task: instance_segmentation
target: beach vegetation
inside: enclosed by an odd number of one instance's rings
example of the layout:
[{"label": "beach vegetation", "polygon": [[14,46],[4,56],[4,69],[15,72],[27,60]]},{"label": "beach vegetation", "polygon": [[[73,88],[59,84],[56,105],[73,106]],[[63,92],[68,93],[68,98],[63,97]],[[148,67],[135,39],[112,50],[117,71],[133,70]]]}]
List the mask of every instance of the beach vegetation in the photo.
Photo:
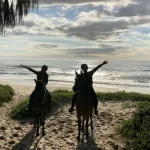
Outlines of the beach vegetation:
[{"label": "beach vegetation", "polygon": [[142,102],[140,103],[139,103],[137,112],[128,120],[124,122],[123,123],[120,128],[120,132],[125,139],[126,144],[126,148],[124,149],[131,150],[129,149],[136,150],[146,150],[150,149],[150,129],[150,102]]},{"label": "beach vegetation", "polygon": [[[106,93],[97,92],[97,96],[99,101],[127,101],[125,102],[132,101],[139,101],[137,102],[147,101],[149,100],[150,102],[150,95],[137,93],[128,93],[124,91],[122,92],[104,92]],[[64,105],[69,103],[70,105],[72,97],[74,93],[72,91],[64,90],[57,90],[52,92],[51,91],[52,97],[52,108],[60,107]],[[18,118],[24,118],[28,116],[29,116],[27,111],[28,101],[29,103],[29,98],[27,97],[25,98],[23,98],[17,105],[13,107],[10,113],[10,116],[15,119]]]},{"label": "beach vegetation", "polygon": [[[73,92],[66,90],[56,90],[51,93],[52,97],[52,109],[57,107],[57,108],[62,106],[67,103],[70,102],[71,98],[72,98]],[[29,97],[27,97],[23,98],[15,107],[13,107],[10,113],[10,117],[14,119],[22,119],[26,117],[29,117],[28,110]]]},{"label": "beach vegetation", "polygon": [[0,83],[0,105],[4,104],[3,103],[11,101],[13,98],[14,92],[13,88],[8,85],[1,85]]}]

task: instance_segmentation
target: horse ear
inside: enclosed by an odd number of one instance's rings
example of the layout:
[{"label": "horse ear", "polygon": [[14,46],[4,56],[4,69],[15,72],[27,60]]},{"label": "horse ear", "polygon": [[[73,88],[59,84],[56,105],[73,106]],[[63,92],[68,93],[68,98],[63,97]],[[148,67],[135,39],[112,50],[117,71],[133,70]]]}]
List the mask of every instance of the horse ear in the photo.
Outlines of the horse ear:
[{"label": "horse ear", "polygon": [[83,74],[81,70],[80,72],[81,76]]},{"label": "horse ear", "polygon": [[75,71],[76,76],[78,76],[78,74],[76,70]]},{"label": "horse ear", "polygon": [[34,80],[37,85],[37,80],[35,78]]}]

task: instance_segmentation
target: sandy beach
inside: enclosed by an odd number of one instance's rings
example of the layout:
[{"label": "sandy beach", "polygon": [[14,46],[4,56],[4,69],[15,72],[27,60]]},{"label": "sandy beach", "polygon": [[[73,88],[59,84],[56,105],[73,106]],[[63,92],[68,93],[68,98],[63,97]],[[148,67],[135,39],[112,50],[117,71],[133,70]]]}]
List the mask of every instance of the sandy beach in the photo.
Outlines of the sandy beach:
[{"label": "sandy beach", "polygon": [[[10,85],[14,90],[15,88],[15,91],[25,95],[31,94],[30,93],[34,90],[35,84],[34,79],[33,81],[23,80],[0,80],[0,84],[5,85]],[[71,91],[73,86],[73,83],[61,82],[57,82],[49,81],[48,86],[47,84],[47,88],[50,92],[56,90],[60,89],[63,90],[67,90]],[[100,84],[99,86],[95,85],[93,86],[96,92],[111,92],[120,91],[120,89],[114,88],[110,88],[102,87]]]},{"label": "sandy beach", "polygon": [[[36,138],[35,135],[35,129],[32,128],[32,121],[26,122],[23,119],[21,122],[17,121],[11,119],[8,115],[12,107],[18,103],[24,95],[29,95],[34,88],[34,82],[29,84],[30,83],[22,83],[5,81],[1,82],[1,84],[8,84],[12,86],[15,90],[15,94],[12,102],[4,104],[4,106],[0,108],[1,113],[0,116],[0,149],[5,150],[76,150],[74,149],[81,150],[87,149],[90,150],[121,150],[125,147],[123,140],[117,132],[117,130],[121,123],[131,117],[136,110],[135,108],[123,108],[124,102],[111,102],[113,101],[103,103],[99,102],[98,110],[100,115],[94,117],[94,128],[93,132],[90,132],[90,136],[87,140],[83,135],[80,143],[77,143],[76,139],[78,130],[77,124],[76,111],[72,114],[68,113],[69,106],[67,105],[60,109],[52,115],[46,120],[46,136],[42,137],[40,136]],[[71,90],[72,85],[66,84],[58,84],[49,84],[48,88],[52,91],[58,89],[66,89]],[[109,89],[104,89],[101,91],[106,91]]]}]

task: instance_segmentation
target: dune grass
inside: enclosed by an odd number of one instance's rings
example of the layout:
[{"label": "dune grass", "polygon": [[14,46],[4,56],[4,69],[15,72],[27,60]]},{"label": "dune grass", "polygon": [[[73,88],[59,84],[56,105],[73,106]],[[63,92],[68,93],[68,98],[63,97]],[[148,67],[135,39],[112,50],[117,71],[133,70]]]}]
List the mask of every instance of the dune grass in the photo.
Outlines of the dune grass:
[{"label": "dune grass", "polygon": [[[124,91],[122,92],[114,92],[107,93],[109,92],[101,93],[97,93],[97,96],[100,101],[133,101],[145,101],[150,100],[150,95],[135,93],[128,93]],[[56,90],[51,93],[52,95],[52,108],[55,107],[60,107],[65,104],[67,103],[71,103],[71,100],[74,93],[70,91],[64,90]],[[29,99],[30,98],[24,98],[13,108],[12,109],[10,113],[10,116],[15,119],[21,119],[29,116],[29,115],[27,111],[27,107]]]},{"label": "dune grass", "polygon": [[128,92],[122,91],[120,92],[101,92],[103,93],[99,92],[98,91],[97,96],[100,101],[150,101],[150,95],[148,94],[144,94],[133,92]]},{"label": "dune grass", "polygon": [[14,90],[12,89],[13,88],[8,85],[1,85],[0,83],[0,104],[1,106],[4,102],[8,102],[11,101],[14,94]]},{"label": "dune grass", "polygon": [[[70,102],[71,98],[72,98],[73,92],[72,92],[65,90],[57,90],[51,93],[52,97],[52,109],[58,107],[60,107],[66,103]],[[24,98],[13,108],[12,109],[10,113],[10,117],[14,119],[22,119],[28,117],[29,117],[28,110],[27,112],[28,108],[29,97],[26,97]]]},{"label": "dune grass", "polygon": [[150,102],[143,102],[139,104],[138,111],[133,115],[131,119],[128,120],[123,123],[120,129],[120,132],[125,139],[126,143],[126,149],[129,150],[149,150],[150,148],[150,114]]}]

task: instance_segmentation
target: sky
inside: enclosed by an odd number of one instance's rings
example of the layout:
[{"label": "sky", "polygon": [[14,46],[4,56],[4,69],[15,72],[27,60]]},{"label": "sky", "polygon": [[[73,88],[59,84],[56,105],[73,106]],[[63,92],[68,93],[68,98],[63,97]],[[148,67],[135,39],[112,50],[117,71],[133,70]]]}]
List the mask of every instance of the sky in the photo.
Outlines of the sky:
[{"label": "sky", "polygon": [[68,0],[39,0],[39,6],[38,10],[31,10],[27,17],[25,17],[23,25],[19,25],[11,29],[7,29],[5,35],[0,37],[0,58],[5,57],[42,57],[54,59],[95,59],[116,60],[125,59],[138,60],[136,59],[144,60],[150,58],[150,0],[91,0]]}]

